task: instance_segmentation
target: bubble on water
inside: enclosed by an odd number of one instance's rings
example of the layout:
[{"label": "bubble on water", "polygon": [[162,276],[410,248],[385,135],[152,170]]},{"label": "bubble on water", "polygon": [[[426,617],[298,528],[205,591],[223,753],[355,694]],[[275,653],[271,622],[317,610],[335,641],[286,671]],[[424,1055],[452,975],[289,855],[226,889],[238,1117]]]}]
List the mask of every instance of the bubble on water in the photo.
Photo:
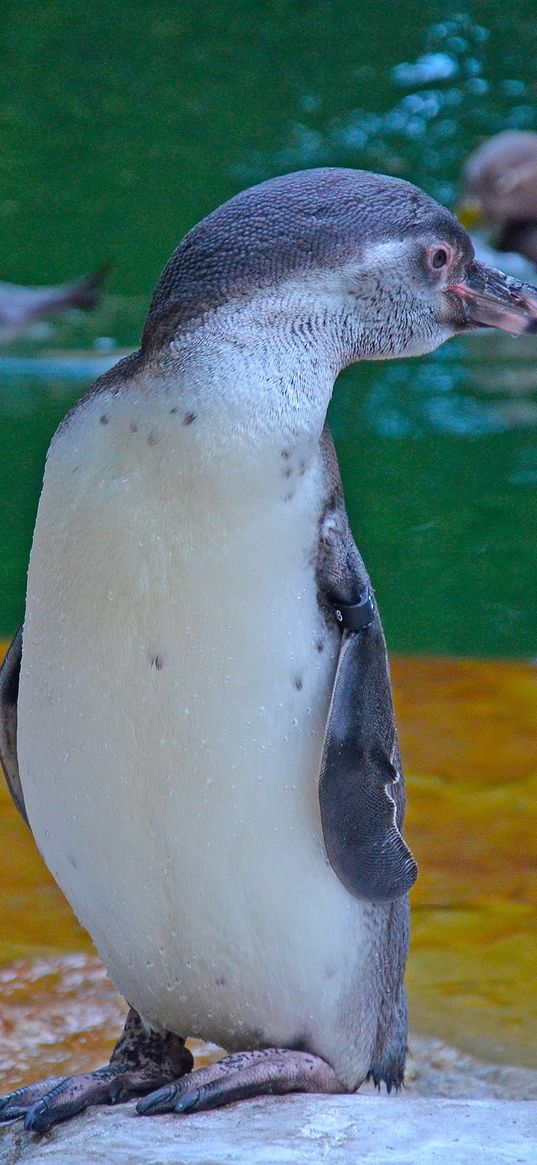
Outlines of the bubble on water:
[{"label": "bubble on water", "polygon": [[114,350],[117,346],[117,340],[113,337],[104,335],[95,338],[93,342],[93,347],[95,351],[106,353]]},{"label": "bubble on water", "polygon": [[299,97],[299,104],[303,111],[307,113],[313,113],[318,111],[321,106],[321,98],[319,94],[305,93]]},{"label": "bubble on water", "polygon": [[472,95],[481,95],[486,93],[489,89],[489,84],[485,79],[477,77],[469,79],[466,85],[466,91]]},{"label": "bubble on water", "polygon": [[508,96],[518,97],[523,95],[526,90],[526,83],[517,79],[506,79],[500,83],[500,89]]},{"label": "bubble on water", "polygon": [[534,111],[533,106],[529,105],[520,105],[513,108],[510,112],[506,120],[507,127],[520,129],[533,128],[534,124]]},{"label": "bubble on water", "polygon": [[450,54],[442,52],[424,54],[414,62],[404,62],[394,67],[391,71],[391,78],[395,83],[404,87],[416,84],[421,84],[445,80],[451,78],[457,73],[458,67],[457,62]]},{"label": "bubble on water", "polygon": [[468,48],[468,42],[463,38],[459,36],[450,36],[447,42],[447,47],[454,52],[459,54],[465,52]]}]

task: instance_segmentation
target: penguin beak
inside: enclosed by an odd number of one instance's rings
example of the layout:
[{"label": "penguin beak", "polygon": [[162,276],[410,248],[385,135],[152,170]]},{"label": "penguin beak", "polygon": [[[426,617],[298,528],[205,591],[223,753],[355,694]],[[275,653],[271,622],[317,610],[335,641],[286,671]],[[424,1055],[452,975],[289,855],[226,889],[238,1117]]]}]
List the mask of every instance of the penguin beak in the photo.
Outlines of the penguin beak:
[{"label": "penguin beak", "polygon": [[474,260],[467,266],[464,279],[445,288],[444,294],[455,298],[462,313],[464,327],[490,327],[499,329],[514,335],[537,333],[537,288],[508,276],[496,269]]}]

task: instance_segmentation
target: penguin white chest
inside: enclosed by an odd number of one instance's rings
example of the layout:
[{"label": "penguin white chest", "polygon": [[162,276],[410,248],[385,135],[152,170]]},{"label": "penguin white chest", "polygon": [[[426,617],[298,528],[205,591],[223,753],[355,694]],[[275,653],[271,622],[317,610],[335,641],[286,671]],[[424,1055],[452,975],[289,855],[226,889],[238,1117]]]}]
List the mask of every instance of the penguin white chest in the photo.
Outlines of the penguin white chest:
[{"label": "penguin white chest", "polygon": [[156,1025],[238,1047],[258,1042],[290,1043],[307,1029],[314,1043],[345,999],[364,959],[364,908],[347,893],[327,863],[321,835],[317,795],[318,766],[340,636],[323,619],[317,603],[314,560],[322,497],[319,464],[301,465],[290,448],[277,451],[264,478],[253,471],[247,457],[222,477],[222,467],[192,455],[194,424],[186,414],[164,432],[145,405],[118,400],[105,410],[96,400],[73,418],[71,431],[56,438],[48,462],[30,566],[19,706],[19,753],[23,787],[33,832],[47,863],[97,945],[114,980],[129,1002]]}]

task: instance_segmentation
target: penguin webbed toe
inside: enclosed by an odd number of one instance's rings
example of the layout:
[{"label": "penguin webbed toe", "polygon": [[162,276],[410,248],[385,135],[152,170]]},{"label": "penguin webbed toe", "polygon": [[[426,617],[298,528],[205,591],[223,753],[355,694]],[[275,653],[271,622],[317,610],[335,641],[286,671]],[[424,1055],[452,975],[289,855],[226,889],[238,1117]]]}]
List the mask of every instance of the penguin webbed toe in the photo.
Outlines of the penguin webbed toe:
[{"label": "penguin webbed toe", "polygon": [[75,1116],[91,1106],[102,1104],[117,1104],[155,1090],[177,1079],[192,1069],[193,1059],[182,1039],[168,1032],[160,1033],[147,1029],[137,1012],[130,1008],[124,1030],[114,1050],[109,1064],[92,1072],[64,1077],[56,1077],[18,1089],[0,1100],[0,1123],[24,1117],[25,1129],[38,1133],[44,1133],[54,1125]]},{"label": "penguin webbed toe", "polygon": [[221,1060],[195,1071],[185,1079],[180,1080],[145,1097],[136,1104],[139,1115],[155,1115],[165,1113],[182,1113],[207,1110],[241,1100],[269,1094],[273,1095],[299,1092],[335,1093],[344,1091],[331,1066],[319,1057],[306,1052],[284,1048],[267,1048],[227,1055]]}]

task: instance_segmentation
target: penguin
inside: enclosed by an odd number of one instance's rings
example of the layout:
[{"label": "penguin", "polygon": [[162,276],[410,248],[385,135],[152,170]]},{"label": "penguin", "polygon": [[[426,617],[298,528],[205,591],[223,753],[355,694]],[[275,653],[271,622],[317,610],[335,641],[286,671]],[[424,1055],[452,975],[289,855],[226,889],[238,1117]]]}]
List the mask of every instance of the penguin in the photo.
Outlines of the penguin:
[{"label": "penguin", "polygon": [[[24,1117],[26,1127],[39,1133],[89,1106],[137,1098],[140,1114],[198,1111],[265,1093],[355,1091],[367,1077],[396,1090],[403,1081],[407,1039],[405,974],[409,928],[408,894],[418,869],[403,836],[405,798],[386,647],[373,589],[350,529],[334,447],[324,419],[339,370],[361,360],[416,356],[473,327],[494,326],[516,334],[537,329],[537,291],[476,262],[468,235],[451,214],[406,181],[354,170],[325,168],[280,176],[237,195],[190,231],[173,254],[153,295],[139,350],[101,377],[59,426],[48,453],[29,567],[25,620],[7,655],[0,679],[0,749],[7,781],[49,868],[96,945],[112,979],[129,1004],[126,1026],[108,1065],[86,1075],[48,1080],[13,1092],[0,1103],[2,1120]],[[214,1041],[228,1053],[217,1063],[194,1071],[187,1036]]]},{"label": "penguin", "polygon": [[18,334],[32,324],[38,321],[74,308],[87,311],[96,307],[100,300],[102,286],[110,270],[111,264],[107,261],[91,274],[82,277],[73,282],[54,286],[27,286],[4,282],[0,282],[0,339],[10,338],[14,334]]},{"label": "penguin", "polygon": [[461,216],[466,226],[482,217],[490,224],[496,233],[495,245],[499,251],[519,253],[533,264],[537,264],[537,134],[533,131],[505,130],[484,141],[473,153],[466,163]]}]

